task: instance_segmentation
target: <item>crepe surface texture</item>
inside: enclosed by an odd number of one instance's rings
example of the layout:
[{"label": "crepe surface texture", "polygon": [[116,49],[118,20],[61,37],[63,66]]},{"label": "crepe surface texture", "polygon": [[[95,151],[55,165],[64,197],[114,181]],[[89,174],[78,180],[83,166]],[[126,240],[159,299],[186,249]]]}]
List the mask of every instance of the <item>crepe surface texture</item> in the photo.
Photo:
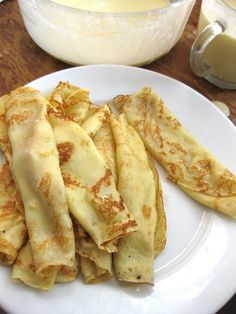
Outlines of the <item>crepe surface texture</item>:
[{"label": "crepe surface texture", "polygon": [[116,157],[115,144],[110,124],[108,119],[108,121],[105,121],[99,131],[95,135],[93,140],[97,148],[102,155],[107,164],[111,171],[114,178],[114,179],[116,186],[118,181],[117,174],[117,166]]},{"label": "crepe surface texture", "polygon": [[7,123],[5,119],[5,104],[9,96],[5,95],[0,98],[0,148],[4,154],[4,160],[0,167],[0,263],[8,265],[12,264],[16,258],[18,250],[20,249],[24,242],[26,233],[26,227],[24,219],[24,210],[21,198],[18,192],[14,182],[10,167],[11,159],[11,149],[9,141]]},{"label": "crepe surface texture", "polygon": [[69,207],[71,212],[78,222],[90,235],[97,244],[99,248],[112,252],[117,250],[115,243],[112,241],[127,234],[128,233],[137,229],[136,223],[126,207],[116,188],[113,176],[104,159],[87,133],[76,123],[55,108],[51,107],[49,111],[50,122],[53,128],[60,157],[60,163],[66,188]]},{"label": "crepe surface texture", "polygon": [[59,82],[59,83],[49,96],[48,99],[51,105],[57,109],[57,110],[62,111],[69,117],[74,121],[80,124],[84,121],[89,114],[89,110],[91,103],[89,96],[89,92],[88,89],[83,89],[79,87],[73,85],[68,82]]},{"label": "crepe surface texture", "polygon": [[232,173],[222,164],[187,131],[173,115],[165,105],[160,97],[151,90],[151,88],[146,87],[135,94],[126,96],[118,96],[112,101],[120,111],[124,113],[129,123],[134,127],[141,137],[147,148],[164,168],[167,171],[169,179],[173,181],[191,197],[200,203],[215,209],[236,219],[236,176]]},{"label": "crepe surface texture", "polygon": [[154,257],[156,258],[162,252],[165,247],[166,243],[166,236],[167,226],[165,210],[164,205],[162,189],[160,180],[159,175],[155,166],[155,164],[151,155],[147,152],[148,154],[148,158],[150,167],[153,173],[154,178],[156,187],[156,203],[157,219],[154,237]]},{"label": "crepe surface texture", "polygon": [[91,284],[102,282],[109,280],[112,276],[112,254],[105,251],[98,248],[98,247],[92,239],[84,229],[80,226],[76,224],[75,232],[76,246],[76,250],[80,257],[81,269],[82,274],[84,279],[84,283]]},{"label": "crepe surface texture", "polygon": [[110,110],[108,106],[109,105],[106,105],[99,107],[97,110],[86,118],[81,125],[81,126],[88,135],[93,139],[96,134],[101,128],[103,124],[107,119],[110,114]]},{"label": "crepe surface texture", "polygon": [[56,270],[63,266],[70,267],[74,266],[75,252],[75,247],[72,223],[69,214],[64,184],[59,164],[59,157],[52,129],[47,119],[47,101],[38,91],[28,87],[23,87],[11,92],[5,105],[6,115],[6,119],[8,126],[8,133],[12,150],[12,168],[17,185],[23,201],[25,212],[25,217],[37,276],[45,277],[49,273],[54,274]]},{"label": "crepe surface texture", "polygon": [[114,264],[116,275],[119,280],[132,282],[147,283],[153,284],[154,243],[154,237],[157,219],[156,202],[156,187],[154,175],[150,167],[148,157],[144,145],[136,131],[128,124],[123,114],[117,120],[113,115],[110,120],[116,146],[116,150],[118,173],[118,189],[127,206],[137,221],[138,226],[138,230],[119,241],[118,252],[114,254]]},{"label": "crepe surface texture", "polygon": [[7,160],[4,160],[3,164],[0,167],[0,263],[8,265],[12,264],[16,258],[18,250],[20,249],[24,242],[26,233],[26,229],[23,210],[23,206],[17,190],[16,189]]}]

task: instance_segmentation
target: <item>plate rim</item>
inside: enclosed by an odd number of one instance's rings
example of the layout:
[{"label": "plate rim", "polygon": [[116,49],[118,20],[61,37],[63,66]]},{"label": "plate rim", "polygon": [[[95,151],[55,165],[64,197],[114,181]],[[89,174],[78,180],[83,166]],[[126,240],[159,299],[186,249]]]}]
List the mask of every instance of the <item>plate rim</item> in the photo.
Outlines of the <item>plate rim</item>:
[{"label": "plate rim", "polygon": [[[197,93],[198,95],[199,96],[203,98],[203,100],[208,102],[212,108],[214,108],[215,112],[218,112],[225,121],[227,121],[228,125],[232,127],[232,131],[236,132],[236,130],[235,126],[232,121],[231,121],[216,107],[215,107],[213,103],[203,95],[197,91],[193,88],[178,80],[168,76],[152,70],[146,69],[130,66],[121,65],[105,64],[101,64],[97,65],[88,65],[75,67],[71,67],[50,73],[36,79],[26,84],[26,86],[33,86],[33,85],[38,83],[38,82],[47,78],[49,79],[55,75],[58,75],[63,74],[66,72],[75,72],[81,69],[83,70],[87,68],[96,68],[94,69],[103,68],[114,68],[119,69],[121,68],[129,70],[134,70],[140,72],[147,72],[157,76],[167,78],[167,79],[172,81],[177,84],[181,84],[183,87],[188,89],[192,93]],[[234,294],[236,292],[232,292],[232,295],[227,298],[227,300],[222,301],[222,305],[223,307]],[[0,299],[0,304],[2,304],[2,302]]]}]

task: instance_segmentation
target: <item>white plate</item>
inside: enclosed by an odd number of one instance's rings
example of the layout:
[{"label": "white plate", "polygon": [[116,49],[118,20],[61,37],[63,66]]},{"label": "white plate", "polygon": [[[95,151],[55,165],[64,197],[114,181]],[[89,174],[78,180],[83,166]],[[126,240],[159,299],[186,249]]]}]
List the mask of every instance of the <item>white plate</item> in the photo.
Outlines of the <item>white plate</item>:
[{"label": "white plate", "polygon": [[[0,267],[0,303],[2,307],[11,313],[24,314],[69,314],[80,313],[85,314],[98,313],[107,314],[130,313],[160,313],[203,314],[216,312],[235,292],[236,284],[236,223],[230,219],[198,204],[188,197],[173,184],[167,181],[163,170],[158,167],[161,177],[164,193],[164,199],[168,223],[167,242],[165,250],[157,259],[155,263],[155,286],[135,285],[127,285],[118,283],[114,280],[103,284],[93,285],[83,285],[81,278],[70,284],[58,284],[49,292],[36,291],[20,284],[12,283],[10,275],[10,269]],[[51,74],[31,82],[30,86],[37,88],[46,94],[61,80],[67,80],[82,87],[88,87],[91,91],[92,100],[96,103],[101,103],[119,94],[131,93],[146,85],[150,86],[161,95],[168,106],[185,127],[218,157],[231,171],[236,172],[236,128],[214,105],[201,95],[187,86],[166,76],[142,69],[123,66],[103,65],[94,65],[69,69]]]}]

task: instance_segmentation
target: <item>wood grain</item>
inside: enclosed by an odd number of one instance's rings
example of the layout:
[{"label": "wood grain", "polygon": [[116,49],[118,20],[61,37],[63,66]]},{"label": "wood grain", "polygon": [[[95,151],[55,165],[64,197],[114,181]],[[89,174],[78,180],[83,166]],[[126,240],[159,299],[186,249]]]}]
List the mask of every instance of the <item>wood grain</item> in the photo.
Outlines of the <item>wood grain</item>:
[{"label": "wood grain", "polygon": [[[13,0],[7,0],[0,4],[0,95],[4,94],[17,87],[49,73],[70,67],[68,65],[56,60],[47,54],[34,43],[29,36],[26,31],[18,8],[17,1]],[[211,100],[220,100],[224,102],[230,107],[231,113],[231,119],[236,122],[236,91],[222,90],[209,83],[205,80],[194,75],[190,69],[189,60],[189,56],[190,48],[196,36],[196,28],[200,6],[200,0],[197,0],[196,4],[188,22],[184,33],[178,44],[173,48],[171,52],[157,61],[144,67],[167,75],[168,75],[183,82],[192,87],[207,97]]]},{"label": "wood grain", "polygon": [[[49,73],[67,68],[70,66],[57,60],[47,54],[34,43],[26,32],[18,7],[16,0],[7,0],[0,4],[0,95],[7,93],[17,87]],[[225,102],[230,108],[231,114],[230,118],[236,123],[236,91],[222,90],[209,83],[203,79],[199,78],[192,73],[189,63],[189,52],[196,35],[196,28],[200,6],[200,0],[197,1],[189,20],[184,33],[178,44],[174,47],[170,53],[152,64],[145,66],[145,68],[165,74],[181,81],[192,87],[211,100],[219,100]],[[218,313],[224,314],[226,308],[228,313],[236,313],[235,306],[236,298],[233,298],[229,304]],[[1,308],[0,313],[5,313]]]}]

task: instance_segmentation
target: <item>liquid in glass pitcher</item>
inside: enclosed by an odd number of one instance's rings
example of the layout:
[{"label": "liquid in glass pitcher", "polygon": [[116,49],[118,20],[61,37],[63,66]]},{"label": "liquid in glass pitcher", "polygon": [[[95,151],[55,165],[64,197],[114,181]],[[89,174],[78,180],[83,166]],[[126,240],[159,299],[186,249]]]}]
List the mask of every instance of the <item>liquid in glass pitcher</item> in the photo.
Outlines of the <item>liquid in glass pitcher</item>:
[{"label": "liquid in glass pitcher", "polygon": [[192,47],[190,55],[190,61],[193,72],[199,76],[203,77],[215,85],[221,88],[236,89],[236,0],[202,0],[202,4],[198,26],[198,35]]}]

